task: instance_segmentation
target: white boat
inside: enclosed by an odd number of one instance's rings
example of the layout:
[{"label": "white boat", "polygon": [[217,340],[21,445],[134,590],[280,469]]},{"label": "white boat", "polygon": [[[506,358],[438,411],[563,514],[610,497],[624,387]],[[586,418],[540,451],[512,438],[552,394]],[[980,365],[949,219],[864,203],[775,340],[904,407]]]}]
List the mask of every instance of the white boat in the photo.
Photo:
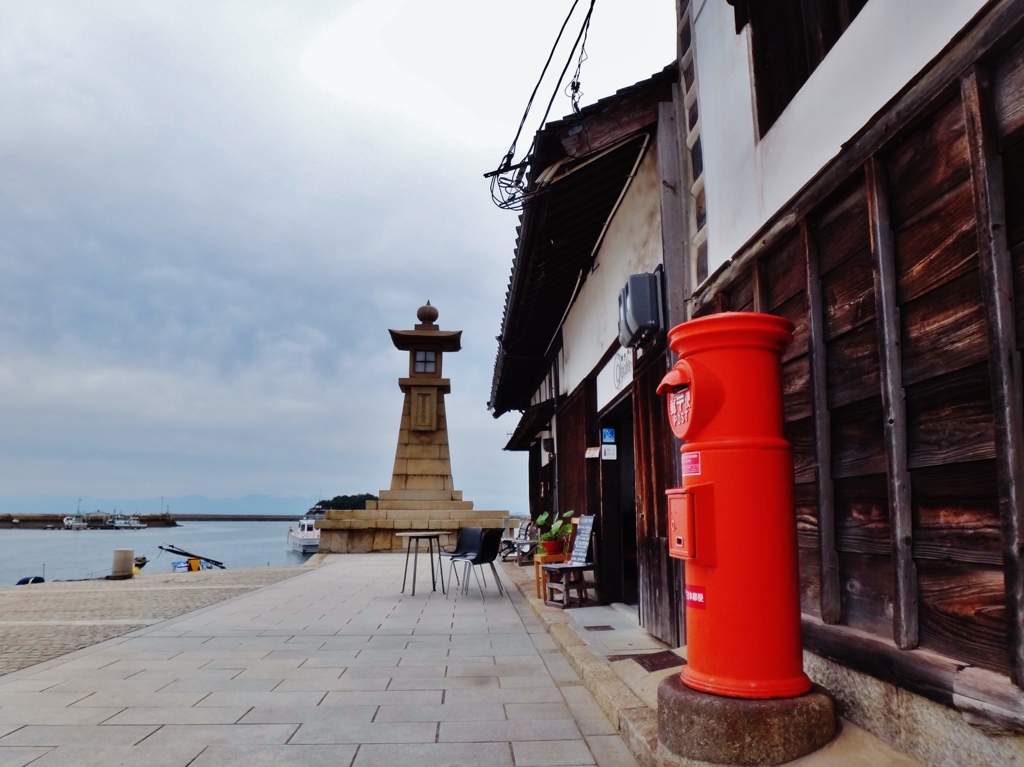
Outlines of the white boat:
[{"label": "white boat", "polygon": [[298,526],[289,528],[287,540],[289,549],[305,553],[314,553],[318,551],[320,538],[320,530],[315,528],[315,519],[308,517],[304,517],[298,521]]},{"label": "white boat", "polygon": [[140,518],[136,515],[115,514],[109,518],[107,527],[110,529],[144,529],[148,526],[140,522]]},{"label": "white boat", "polygon": [[63,521],[64,529],[71,530],[84,530],[88,528],[88,524],[84,515],[78,514],[64,516]]}]

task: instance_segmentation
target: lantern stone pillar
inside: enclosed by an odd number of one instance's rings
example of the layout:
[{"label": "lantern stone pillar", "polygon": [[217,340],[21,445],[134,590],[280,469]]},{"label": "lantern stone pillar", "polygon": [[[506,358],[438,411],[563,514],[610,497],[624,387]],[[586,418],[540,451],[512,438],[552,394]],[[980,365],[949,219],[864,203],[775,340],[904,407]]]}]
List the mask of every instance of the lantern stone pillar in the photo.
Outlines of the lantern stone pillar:
[{"label": "lantern stone pillar", "polygon": [[460,527],[503,527],[507,511],[474,510],[474,503],[464,500],[462,491],[454,489],[450,459],[445,397],[451,390],[450,380],[442,376],[444,354],[461,350],[461,331],[444,331],[437,324],[438,310],[428,302],[417,311],[418,323],[410,330],[388,330],[395,348],[409,353],[408,374],[397,381],[404,398],[390,488],[379,492],[379,501],[368,501],[366,510],[331,510],[315,525],[321,529],[320,551],[333,553],[401,550],[404,544],[396,533],[419,530],[443,530],[452,544]]}]

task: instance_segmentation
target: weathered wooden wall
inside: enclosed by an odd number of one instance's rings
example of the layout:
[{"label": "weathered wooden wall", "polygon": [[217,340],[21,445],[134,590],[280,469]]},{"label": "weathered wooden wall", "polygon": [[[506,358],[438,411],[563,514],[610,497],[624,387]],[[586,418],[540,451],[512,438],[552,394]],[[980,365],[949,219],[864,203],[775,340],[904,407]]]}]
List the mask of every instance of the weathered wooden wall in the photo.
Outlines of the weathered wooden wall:
[{"label": "weathered wooden wall", "polygon": [[849,659],[864,638],[852,629],[877,636],[881,648],[930,650],[959,664],[993,670],[1021,684],[1024,679],[1024,591],[1020,561],[1024,532],[1020,350],[1024,344],[1024,115],[1024,44],[1008,51],[1013,35],[1020,41],[1022,9],[1002,2],[985,21],[868,130],[766,229],[763,238],[697,290],[692,303],[697,317],[725,310],[762,310],[791,319],[796,338],[783,357],[786,433],[793,445],[802,606],[817,648]]}]

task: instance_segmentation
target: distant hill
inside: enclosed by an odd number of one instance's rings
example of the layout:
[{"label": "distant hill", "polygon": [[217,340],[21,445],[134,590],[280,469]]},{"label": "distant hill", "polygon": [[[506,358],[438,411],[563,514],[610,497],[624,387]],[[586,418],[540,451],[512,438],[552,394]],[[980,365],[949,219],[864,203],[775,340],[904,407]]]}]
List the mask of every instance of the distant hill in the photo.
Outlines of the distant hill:
[{"label": "distant hill", "polygon": [[[238,514],[303,515],[314,503],[313,497],[281,497],[254,494],[239,498],[210,498],[198,495],[163,498],[163,509],[160,497],[151,498],[114,498],[82,497],[80,506],[83,512],[101,511],[110,512],[115,509],[129,513],[156,514],[169,507],[172,513],[191,514]],[[13,514],[63,514],[74,513],[79,504],[79,498],[68,496],[0,496],[0,513]]]}]

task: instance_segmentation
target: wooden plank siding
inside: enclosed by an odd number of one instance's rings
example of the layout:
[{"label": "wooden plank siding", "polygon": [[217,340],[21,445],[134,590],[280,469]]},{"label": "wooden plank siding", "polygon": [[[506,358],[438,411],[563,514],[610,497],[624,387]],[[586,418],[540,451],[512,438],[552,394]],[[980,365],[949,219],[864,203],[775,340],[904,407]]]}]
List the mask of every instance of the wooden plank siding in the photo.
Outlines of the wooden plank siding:
[{"label": "wooden plank siding", "polygon": [[[957,675],[976,667],[1001,675],[1006,684],[1024,688],[1024,418],[1021,364],[1024,336],[1024,212],[1024,25],[1024,3],[996,2],[939,59],[882,112],[730,261],[700,287],[690,301],[693,316],[755,308],[792,319],[796,339],[783,358],[785,430],[793,446],[801,600],[808,648],[952,706]],[[1000,721],[1024,733],[1024,713],[1003,713]]]},{"label": "wooden plank siding", "polygon": [[1003,568],[1005,573],[1006,611],[1003,624],[1009,631],[1011,670],[1018,685],[1024,684],[1024,573],[1021,560],[1024,543],[1024,407],[1022,403],[1021,357],[1017,345],[1013,271],[1007,239],[1003,173],[999,151],[991,73],[975,65],[960,78],[970,154],[976,221],[979,271],[989,350],[988,371],[991,381],[993,434],[996,451],[998,501],[1003,533]]}]

